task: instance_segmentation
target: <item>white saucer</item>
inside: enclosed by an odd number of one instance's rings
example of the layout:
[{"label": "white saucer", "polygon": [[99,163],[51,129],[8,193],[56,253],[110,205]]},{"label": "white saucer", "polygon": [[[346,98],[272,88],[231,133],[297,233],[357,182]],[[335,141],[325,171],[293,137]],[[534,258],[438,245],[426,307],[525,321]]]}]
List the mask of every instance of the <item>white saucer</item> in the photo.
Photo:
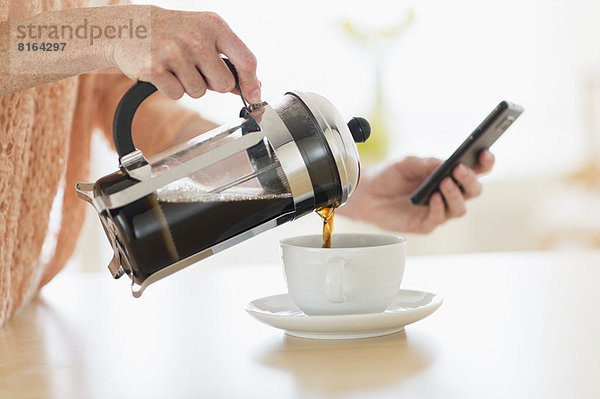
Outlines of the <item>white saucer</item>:
[{"label": "white saucer", "polygon": [[294,303],[289,294],[276,295],[254,300],[247,305],[246,310],[249,314],[265,324],[284,330],[289,335],[305,338],[320,339],[349,339],[381,336],[401,331],[407,325],[413,323],[426,317],[432,313],[442,304],[443,300],[440,296],[431,293],[409,290],[399,290],[398,294],[390,306],[382,313],[338,315],[326,315],[310,316],[303,313]]}]

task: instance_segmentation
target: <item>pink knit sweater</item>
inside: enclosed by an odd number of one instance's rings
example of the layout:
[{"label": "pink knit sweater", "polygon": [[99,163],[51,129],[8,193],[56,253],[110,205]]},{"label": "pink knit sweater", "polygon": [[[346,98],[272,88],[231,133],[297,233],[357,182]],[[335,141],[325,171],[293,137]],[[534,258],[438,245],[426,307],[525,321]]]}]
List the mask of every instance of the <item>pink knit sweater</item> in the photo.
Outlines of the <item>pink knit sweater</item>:
[{"label": "pink knit sweater", "polygon": [[[77,181],[87,181],[91,133],[95,128],[111,136],[112,116],[121,95],[134,83],[121,74],[95,73],[72,78],[6,95],[0,98],[0,325],[34,297],[42,286],[60,270],[72,254],[85,214],[84,202],[76,197],[74,186]],[[143,136],[135,137],[136,143],[145,152],[152,153],[169,146],[177,130],[194,114],[181,108],[167,98],[157,94],[144,104],[134,122],[134,132],[143,132]],[[7,21],[10,7],[11,19],[17,15],[23,18],[45,11],[84,6],[89,3],[100,5],[98,0],[12,0],[0,0],[0,21]],[[49,216],[54,203],[60,217],[56,219],[58,229],[49,228]],[[0,79],[19,79],[16,75],[0,75]],[[103,4],[115,3],[107,0]]]}]

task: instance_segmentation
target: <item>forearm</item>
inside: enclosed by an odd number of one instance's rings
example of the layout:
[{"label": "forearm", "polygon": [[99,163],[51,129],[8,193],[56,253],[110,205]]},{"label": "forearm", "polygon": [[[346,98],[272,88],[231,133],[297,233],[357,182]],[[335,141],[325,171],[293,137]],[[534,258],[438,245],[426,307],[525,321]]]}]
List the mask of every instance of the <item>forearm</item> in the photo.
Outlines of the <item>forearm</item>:
[{"label": "forearm", "polygon": [[182,143],[203,133],[218,127],[217,123],[202,118],[199,114],[195,114],[190,117],[178,130],[172,143],[174,145]]},{"label": "forearm", "polygon": [[132,127],[134,143],[136,143],[136,147],[143,151],[146,156],[151,156],[163,151],[176,145],[180,144],[216,127],[217,125],[204,119],[197,113],[189,109],[182,107],[174,102],[167,107],[156,107],[161,101],[149,105],[143,110],[144,104],[141,108]]},{"label": "forearm", "polygon": [[362,169],[361,172],[360,179],[357,185],[345,204],[336,209],[336,214],[342,216],[357,220],[365,220],[365,213],[369,214],[369,208],[365,209],[365,203],[369,203],[368,195],[371,189],[372,180],[373,174],[380,168],[374,167]]},{"label": "forearm", "polygon": [[347,217],[356,220],[363,220],[362,216],[361,193],[360,191],[358,192],[354,192],[348,199],[346,203],[335,210],[336,215]]},{"label": "forearm", "polygon": [[[141,45],[149,42],[151,6],[124,5],[118,6],[80,8],[42,13],[26,19],[14,20],[0,24],[0,96],[17,91],[103,68],[114,66],[114,62],[110,56],[110,49],[118,40],[140,40]],[[49,44],[52,51],[43,51],[39,48],[42,43]]]}]

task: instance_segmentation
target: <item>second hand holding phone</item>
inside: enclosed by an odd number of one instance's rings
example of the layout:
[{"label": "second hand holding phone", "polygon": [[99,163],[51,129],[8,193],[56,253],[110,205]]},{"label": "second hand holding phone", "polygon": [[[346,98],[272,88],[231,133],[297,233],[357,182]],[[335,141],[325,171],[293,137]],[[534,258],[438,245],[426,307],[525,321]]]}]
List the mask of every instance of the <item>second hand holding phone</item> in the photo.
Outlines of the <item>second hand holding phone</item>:
[{"label": "second hand holding phone", "polygon": [[419,187],[411,196],[411,202],[415,205],[427,205],[430,197],[434,192],[438,190],[439,185],[444,178],[452,175],[454,168],[459,164],[463,164],[472,169],[478,162],[479,153],[484,149],[488,149],[521,114],[524,109],[520,106],[503,100],[484,120],[475,130],[448,159],[435,170]]}]

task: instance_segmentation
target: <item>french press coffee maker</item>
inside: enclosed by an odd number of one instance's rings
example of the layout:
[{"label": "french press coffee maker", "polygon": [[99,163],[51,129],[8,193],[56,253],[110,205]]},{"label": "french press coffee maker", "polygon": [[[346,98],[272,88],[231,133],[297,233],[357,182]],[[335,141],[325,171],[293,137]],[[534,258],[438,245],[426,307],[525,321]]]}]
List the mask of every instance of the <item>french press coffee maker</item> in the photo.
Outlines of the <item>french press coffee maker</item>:
[{"label": "french press coffee maker", "polygon": [[[134,145],[131,132],[133,118],[140,104],[158,89],[150,83],[138,81],[123,97],[115,112],[113,128],[114,143],[119,156],[120,169],[92,183],[78,183],[76,188],[79,196],[94,206],[114,252],[109,268],[114,279],[126,274],[132,279],[132,294],[138,298],[148,285],[207,257],[272,228],[321,208],[343,205],[358,184],[360,167],[355,142],[364,142],[370,134],[370,126],[364,118],[354,118],[347,124],[332,104],[318,94],[295,91],[286,93],[277,105],[264,103],[248,106],[237,84],[244,105],[240,118],[147,159]],[[236,77],[235,68],[224,59]]]}]

